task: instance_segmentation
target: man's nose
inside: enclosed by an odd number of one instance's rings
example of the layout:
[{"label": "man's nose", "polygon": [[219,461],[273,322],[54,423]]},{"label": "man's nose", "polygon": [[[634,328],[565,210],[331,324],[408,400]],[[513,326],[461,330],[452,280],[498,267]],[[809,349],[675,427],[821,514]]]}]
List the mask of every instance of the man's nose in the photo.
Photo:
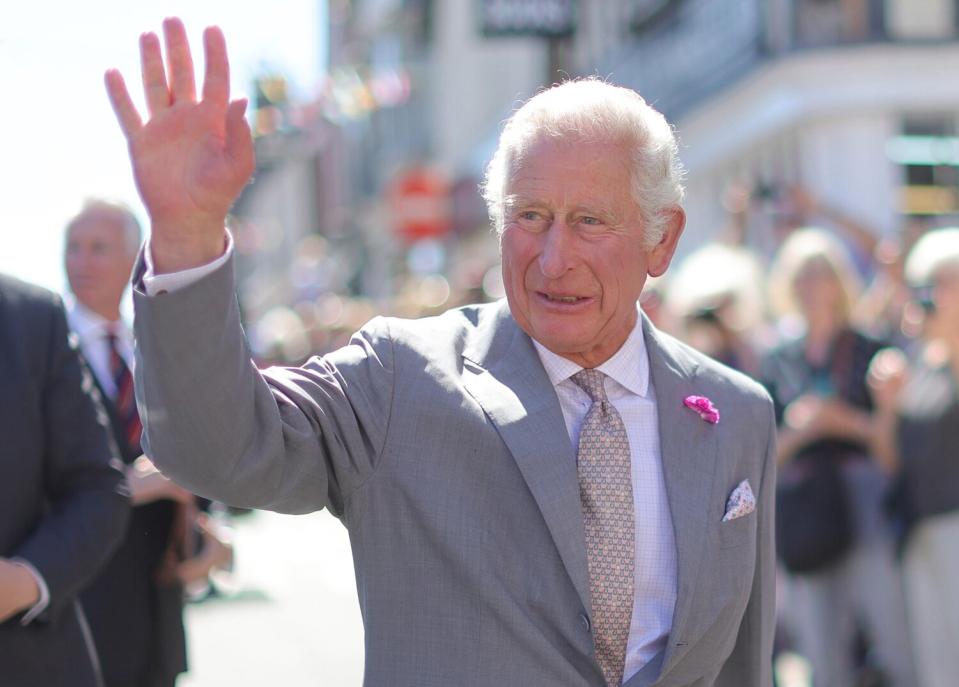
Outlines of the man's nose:
[{"label": "man's nose", "polygon": [[562,220],[556,218],[547,230],[544,239],[544,243],[539,258],[539,264],[542,274],[549,279],[558,279],[571,269],[575,255],[574,236],[570,227]]},{"label": "man's nose", "polygon": [[85,255],[76,251],[71,251],[66,258],[66,265],[68,272],[74,272],[86,270],[88,263],[88,261]]}]

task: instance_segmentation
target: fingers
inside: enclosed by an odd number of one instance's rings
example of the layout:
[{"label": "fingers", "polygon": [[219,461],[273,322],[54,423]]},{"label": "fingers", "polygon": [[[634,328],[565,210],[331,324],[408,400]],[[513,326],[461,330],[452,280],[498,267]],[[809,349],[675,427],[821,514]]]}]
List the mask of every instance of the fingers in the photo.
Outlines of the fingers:
[{"label": "fingers", "polygon": [[[140,36],[141,73],[148,113],[151,118],[178,102],[196,103],[196,88],[193,62],[184,25],[178,18],[169,18],[163,21],[167,66],[165,70],[159,37],[151,31]],[[253,156],[249,128],[244,117],[246,102],[229,104],[230,80],[228,59],[224,36],[218,27],[209,27],[204,33],[204,47],[206,55],[206,68],[203,91],[204,100],[227,112],[228,153],[237,161],[252,171]],[[143,127],[143,121],[132,102],[122,76],[114,69],[105,74],[105,82],[110,100],[123,132],[128,139]]]},{"label": "fingers", "polygon": [[204,537],[216,539],[215,530],[215,526],[209,517],[204,513],[199,513],[195,519],[195,523],[198,529]]},{"label": "fingers", "polygon": [[158,471],[151,459],[143,453],[133,461],[133,466],[138,470],[145,472],[149,472]]},{"label": "fingers", "polygon": [[194,102],[196,94],[195,90],[194,69],[185,28],[181,20],[177,18],[169,18],[163,21],[165,43],[168,67],[168,79],[172,94],[172,102]]},{"label": "fingers", "polygon": [[142,128],[142,121],[131,99],[122,76],[117,70],[111,69],[105,73],[105,83],[109,99],[122,131],[128,140]]},{"label": "fingers", "polygon": [[209,27],[204,32],[204,45],[206,66],[203,90],[203,99],[223,108],[227,107],[229,100],[230,84],[229,65],[225,41],[222,31],[217,27]]},{"label": "fingers", "polygon": [[141,69],[145,97],[149,113],[151,117],[170,106],[170,94],[167,84],[161,52],[159,40],[154,33],[144,33],[140,37]]},{"label": "fingers", "polygon": [[196,500],[192,493],[176,484],[171,481],[169,484],[169,494],[171,499],[180,503],[186,506],[192,506]]},{"label": "fingers", "polygon": [[874,356],[870,362],[868,370],[869,374],[879,380],[886,380],[901,377],[905,374],[908,368],[908,364],[906,358],[898,349],[892,348],[888,348],[880,351]]},{"label": "fingers", "polygon": [[212,567],[223,567],[229,564],[233,555],[233,548],[231,543],[227,537],[221,532],[215,523],[211,523],[208,518],[197,519],[197,524],[201,532],[205,545],[204,551],[207,556]]}]

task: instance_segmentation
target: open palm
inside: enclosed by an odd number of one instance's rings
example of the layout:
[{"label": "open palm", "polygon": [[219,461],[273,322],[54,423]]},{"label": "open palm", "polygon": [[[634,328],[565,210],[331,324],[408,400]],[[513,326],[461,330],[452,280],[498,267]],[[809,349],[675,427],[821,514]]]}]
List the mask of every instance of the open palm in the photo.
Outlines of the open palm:
[{"label": "open palm", "polygon": [[206,65],[202,99],[197,100],[192,59],[183,24],[177,18],[164,21],[167,65],[165,70],[157,35],[147,32],[140,39],[142,76],[149,118],[145,124],[133,104],[121,75],[115,69],[106,73],[107,92],[128,143],[136,184],[152,223],[151,246],[156,267],[162,272],[204,264],[222,253],[224,223],[227,213],[253,172],[254,156],[250,131],[244,116],[246,100],[229,101],[229,68],[224,37],[218,28],[208,28],[204,34]]}]

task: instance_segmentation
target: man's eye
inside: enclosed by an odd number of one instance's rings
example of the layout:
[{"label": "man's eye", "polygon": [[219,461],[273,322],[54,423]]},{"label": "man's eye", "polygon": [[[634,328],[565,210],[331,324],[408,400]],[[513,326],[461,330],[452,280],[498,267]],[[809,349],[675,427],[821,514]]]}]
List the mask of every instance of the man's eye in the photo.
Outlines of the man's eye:
[{"label": "man's eye", "polygon": [[513,216],[515,224],[525,231],[530,232],[540,233],[548,229],[551,221],[547,215],[540,211],[534,210],[524,210],[516,212]]},{"label": "man's eye", "polygon": [[595,216],[582,216],[577,219],[577,225],[584,231],[592,233],[602,232],[608,227],[607,222]]}]

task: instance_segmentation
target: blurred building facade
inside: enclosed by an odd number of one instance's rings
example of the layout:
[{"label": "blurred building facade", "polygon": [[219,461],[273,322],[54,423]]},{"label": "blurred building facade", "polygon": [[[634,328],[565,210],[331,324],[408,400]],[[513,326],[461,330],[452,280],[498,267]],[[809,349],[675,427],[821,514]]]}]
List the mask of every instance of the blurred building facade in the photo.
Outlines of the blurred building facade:
[{"label": "blurred building facade", "polygon": [[726,222],[725,193],[730,184],[744,184],[763,202],[768,216],[749,239],[765,249],[777,240],[775,224],[791,211],[784,189],[798,183],[831,206],[858,218],[881,234],[894,234],[908,217],[926,217],[938,222],[955,221],[958,206],[956,127],[959,102],[957,19],[956,0],[701,0],[616,0],[600,3],[584,2],[575,55],[579,64],[595,64],[597,72],[641,92],[677,125],[688,175],[689,245],[710,237]]}]

